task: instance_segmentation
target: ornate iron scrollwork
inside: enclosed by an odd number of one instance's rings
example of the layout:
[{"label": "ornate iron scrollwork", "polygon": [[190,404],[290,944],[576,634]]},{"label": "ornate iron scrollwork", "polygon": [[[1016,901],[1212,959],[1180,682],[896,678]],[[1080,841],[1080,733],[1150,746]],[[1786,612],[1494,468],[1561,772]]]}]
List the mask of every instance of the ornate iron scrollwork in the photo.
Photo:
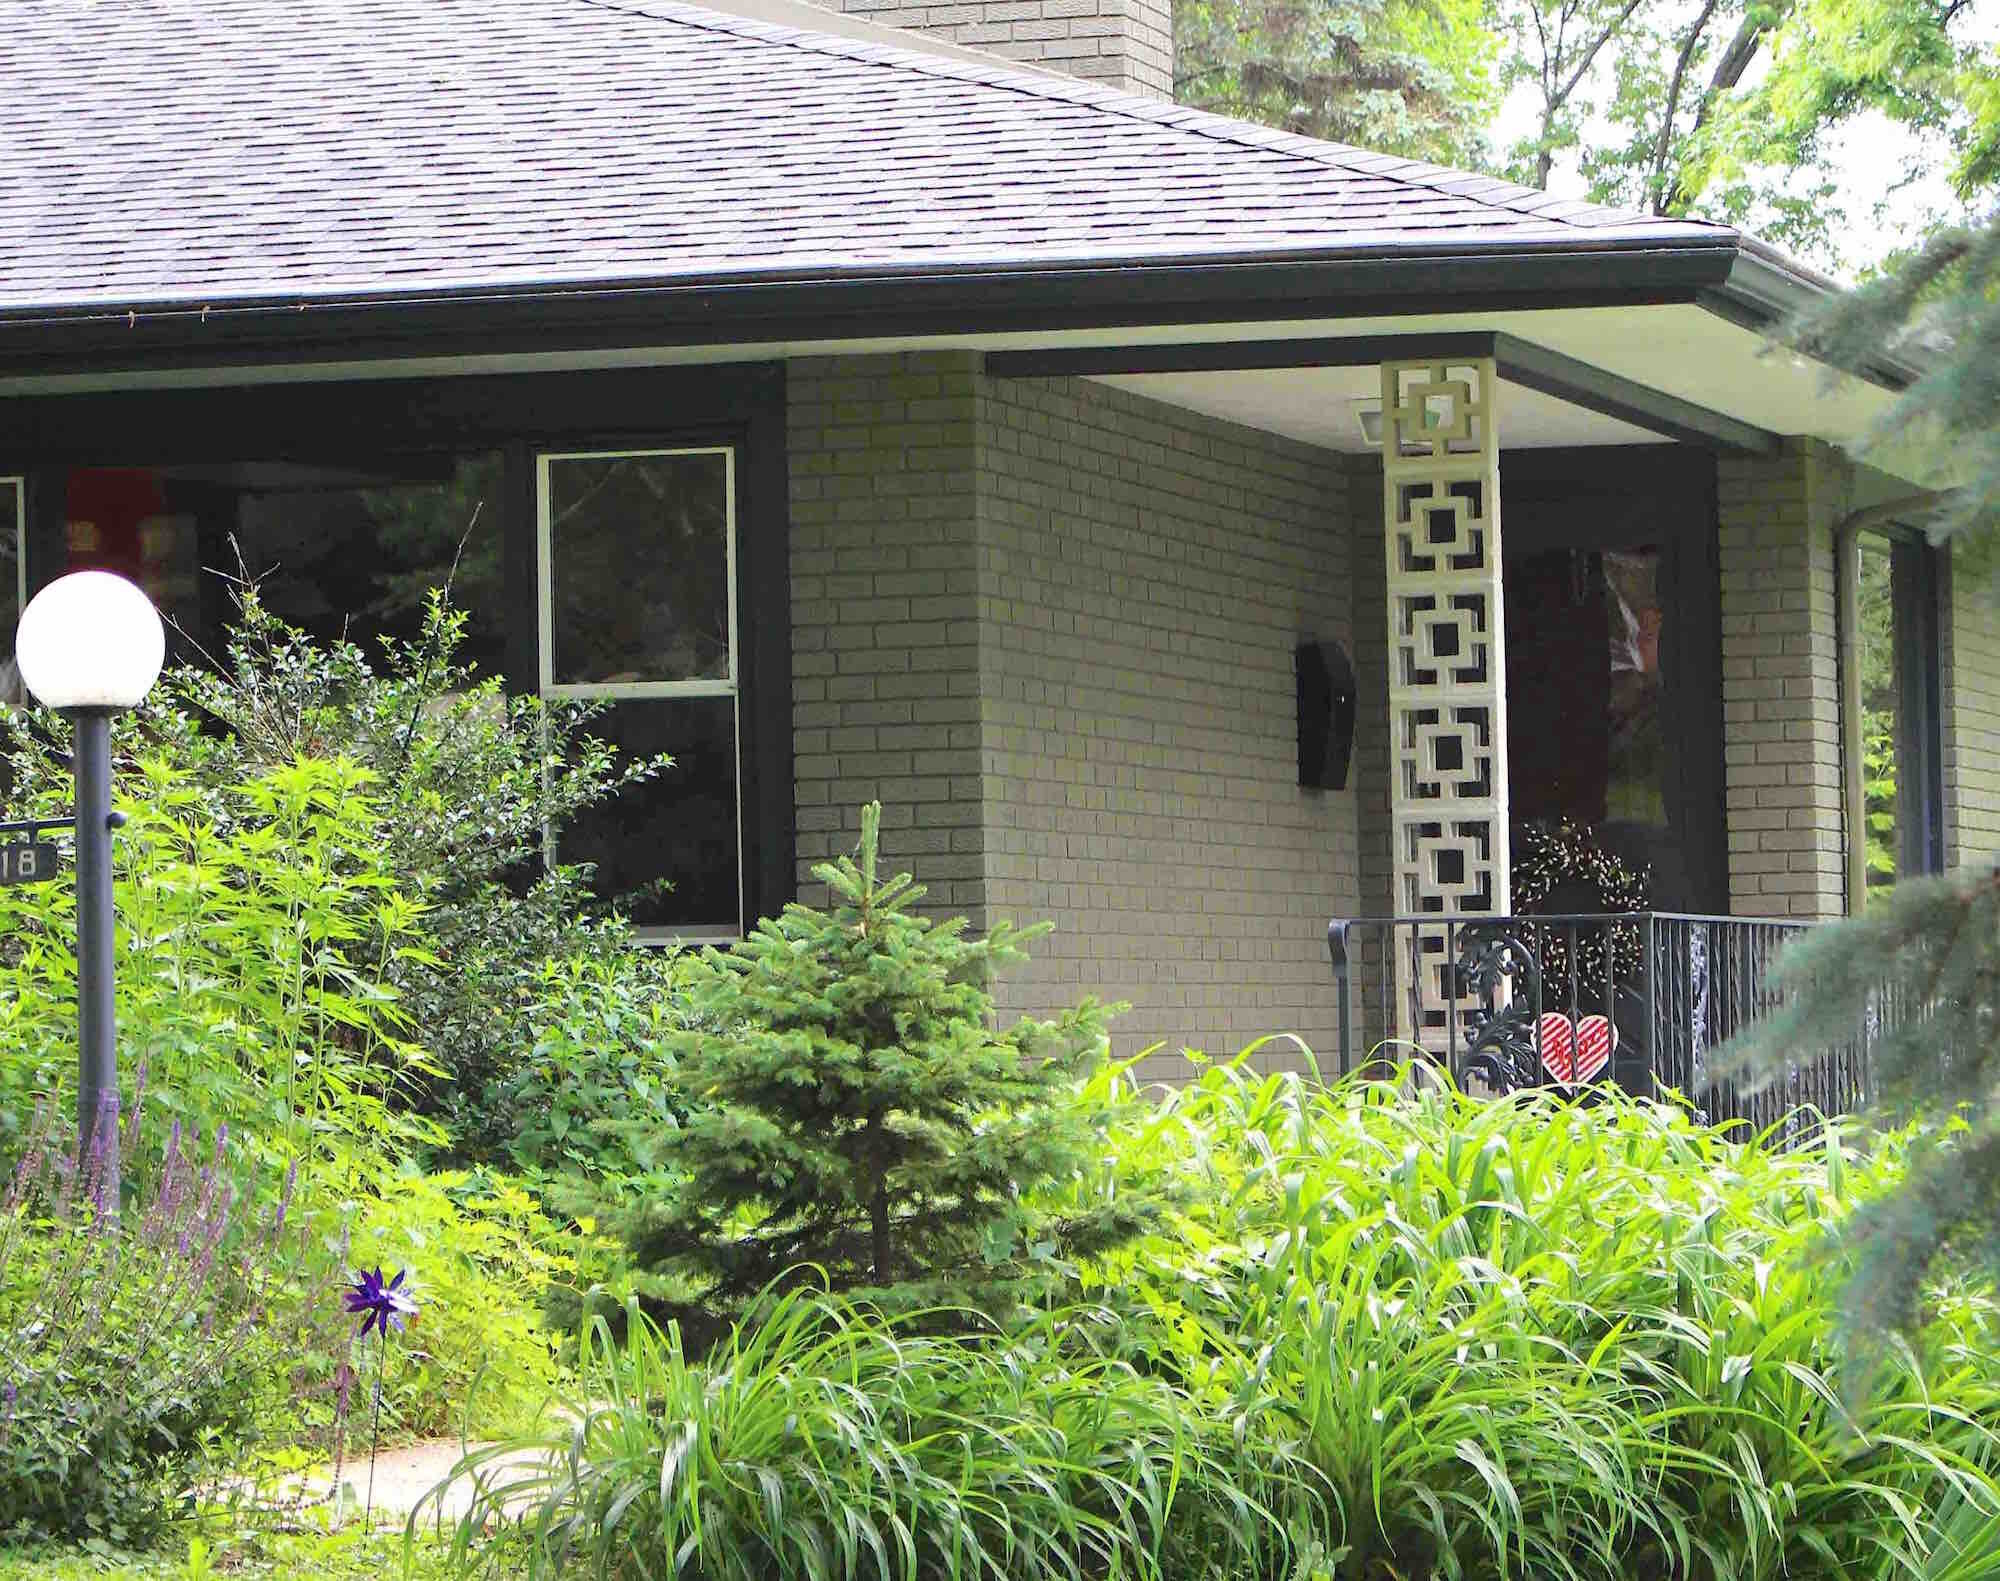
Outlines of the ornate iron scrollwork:
[{"label": "ornate iron scrollwork", "polygon": [[1541,1083],[1537,1022],[1541,999],[1540,966],[1536,954],[1520,936],[1504,928],[1467,928],[1454,971],[1461,997],[1473,1001],[1463,1016],[1465,1048],[1459,1080],[1475,1075],[1491,1090],[1502,1093]]}]

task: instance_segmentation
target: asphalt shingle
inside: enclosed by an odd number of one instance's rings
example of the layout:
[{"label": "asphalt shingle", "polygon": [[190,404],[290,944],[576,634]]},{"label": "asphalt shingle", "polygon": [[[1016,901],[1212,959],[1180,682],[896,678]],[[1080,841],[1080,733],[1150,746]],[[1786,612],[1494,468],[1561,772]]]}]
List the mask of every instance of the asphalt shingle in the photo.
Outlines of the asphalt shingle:
[{"label": "asphalt shingle", "polygon": [[971,265],[1263,256],[1486,239],[1499,246],[1601,237],[1716,238],[1719,228],[1647,219],[1423,164],[1283,134],[1078,82],[752,21],[665,0],[12,0],[0,42],[0,311],[342,297],[457,288],[748,278]]}]

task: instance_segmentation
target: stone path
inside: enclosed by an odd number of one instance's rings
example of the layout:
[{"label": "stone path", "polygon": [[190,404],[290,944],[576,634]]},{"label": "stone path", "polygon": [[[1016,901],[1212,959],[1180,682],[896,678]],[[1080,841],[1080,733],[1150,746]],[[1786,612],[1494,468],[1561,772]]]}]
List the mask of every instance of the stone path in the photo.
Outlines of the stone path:
[{"label": "stone path", "polygon": [[[373,1525],[401,1526],[421,1502],[424,1521],[429,1525],[441,1517],[447,1524],[461,1516],[471,1500],[471,1482],[456,1483],[439,1502],[426,1497],[444,1480],[467,1448],[458,1438],[424,1441],[381,1451],[375,1458],[373,1477]],[[343,1520],[358,1520],[369,1494],[370,1462],[365,1450],[349,1456],[341,1471]],[[299,1478],[309,1498],[326,1494],[332,1467],[323,1466]],[[532,1462],[531,1452],[501,1458],[490,1464],[495,1468]]]}]

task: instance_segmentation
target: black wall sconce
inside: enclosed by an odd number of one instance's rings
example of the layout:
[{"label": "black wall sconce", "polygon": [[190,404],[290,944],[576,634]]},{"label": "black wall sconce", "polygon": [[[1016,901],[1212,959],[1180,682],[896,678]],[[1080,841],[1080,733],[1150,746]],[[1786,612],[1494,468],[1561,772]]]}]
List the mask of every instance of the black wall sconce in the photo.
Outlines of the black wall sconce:
[{"label": "black wall sconce", "polygon": [[1346,788],[1353,745],[1357,692],[1353,666],[1341,645],[1333,641],[1307,641],[1295,647],[1298,732],[1299,784],[1308,788],[1341,790]]}]

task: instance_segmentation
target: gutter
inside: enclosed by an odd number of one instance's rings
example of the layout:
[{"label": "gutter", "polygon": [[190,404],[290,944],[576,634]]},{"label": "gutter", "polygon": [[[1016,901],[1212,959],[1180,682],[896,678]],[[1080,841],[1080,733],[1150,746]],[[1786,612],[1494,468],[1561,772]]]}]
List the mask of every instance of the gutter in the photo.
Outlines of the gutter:
[{"label": "gutter", "polygon": [[789,273],[595,282],[457,283],[432,289],[292,295],[277,290],[237,299],[30,305],[0,312],[0,371],[37,374],[524,350],[578,350],[635,345],[713,345],[1415,314],[1679,303],[1729,299],[1743,255],[1737,233],[1718,229],[1712,236],[1589,235],[1497,248],[1491,238],[1400,248],[1378,245],[1278,254],[1052,260],[1046,263],[971,259],[912,268],[839,266]]},{"label": "gutter", "polygon": [[[1764,241],[1745,235],[1740,237],[1737,254],[1722,284],[1697,294],[1699,305],[1744,329],[1773,336],[1793,317],[1811,311],[1848,289],[1843,282],[1797,261]],[[1893,391],[1902,391],[1922,376],[1923,366],[1908,359],[1884,356],[1852,371],[1864,378]]]}]

